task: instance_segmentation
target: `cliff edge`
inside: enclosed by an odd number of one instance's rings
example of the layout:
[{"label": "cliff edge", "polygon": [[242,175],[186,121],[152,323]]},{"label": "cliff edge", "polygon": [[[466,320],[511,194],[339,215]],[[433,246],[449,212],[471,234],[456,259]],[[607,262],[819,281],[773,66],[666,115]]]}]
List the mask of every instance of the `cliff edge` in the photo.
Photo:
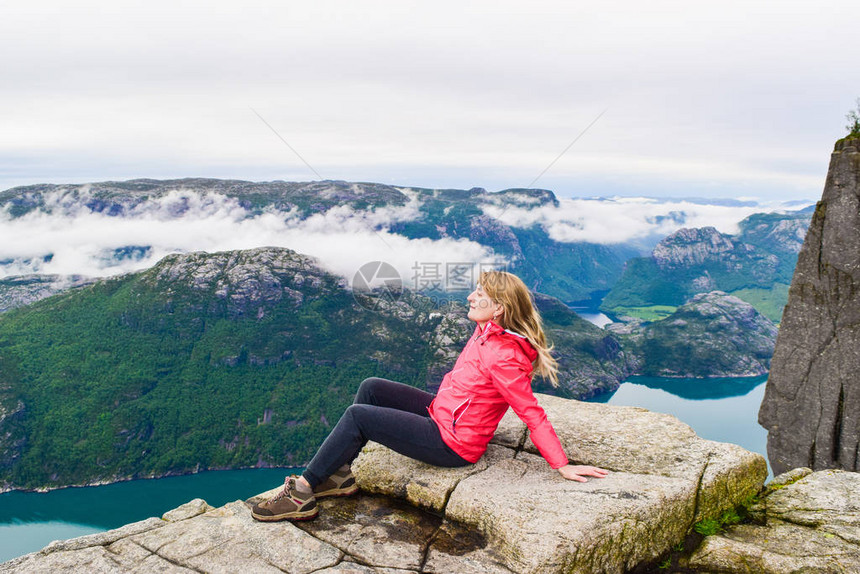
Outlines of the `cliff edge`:
[{"label": "cliff edge", "polygon": [[510,413],[504,418],[486,455],[477,464],[457,469],[441,469],[405,458],[377,444],[369,444],[352,466],[363,493],[349,499],[322,499],[320,517],[308,523],[255,523],[251,517],[248,504],[275,491],[213,509],[199,499],[164,515],[107,532],[52,544],[42,550],[0,565],[0,573],[43,571],[134,572],[195,572],[396,573],[621,573],[661,557],[682,540],[700,520],[717,517],[760,491],[767,473],[764,458],[735,445],[704,440],[676,418],[635,407],[619,407],[538,395],[572,462],[597,465],[611,470],[608,478],[581,483],[565,481],[538,454],[523,423]]},{"label": "cliff edge", "polygon": [[796,467],[809,467],[815,470],[837,468],[853,471],[860,470],[860,354],[860,138],[849,138],[838,142],[833,153],[822,198],[817,206],[797,263],[777,340],[765,393],[758,420],[768,431],[768,455],[775,474]]}]

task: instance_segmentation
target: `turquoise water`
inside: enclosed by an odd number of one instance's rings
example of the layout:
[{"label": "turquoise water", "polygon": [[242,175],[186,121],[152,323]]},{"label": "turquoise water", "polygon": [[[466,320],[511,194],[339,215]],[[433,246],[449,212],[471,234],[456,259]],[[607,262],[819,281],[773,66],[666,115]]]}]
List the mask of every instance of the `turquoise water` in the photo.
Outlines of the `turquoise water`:
[{"label": "turquoise water", "polygon": [[70,538],[107,530],[154,516],[160,516],[165,512],[195,498],[202,498],[215,507],[234,500],[248,498],[283,483],[284,477],[297,469],[256,469],[206,472],[198,474],[158,479],[128,481],[103,486],[61,489],[43,493],[11,492],[0,495],[0,562],[38,550],[54,540]]},{"label": "turquoise water", "polygon": [[[208,472],[178,477],[124,482],[105,486],[63,489],[46,493],[29,493],[13,492],[0,495],[0,562],[40,549],[53,540],[69,538],[106,530],[163,513],[194,498],[204,498],[210,505],[219,506],[237,499],[245,499],[283,483],[283,477],[296,469],[251,469],[249,470]],[[639,406],[673,415],[688,424],[703,438],[738,444],[752,451],[765,454],[766,432],[757,422],[757,414],[764,392],[766,377],[735,379],[669,379],[637,377],[622,384],[617,391],[596,397],[591,400],[616,405]]]},{"label": "turquoise water", "polygon": [[[633,377],[621,385],[617,391],[595,397],[592,401],[625,406],[639,406],[654,411],[671,414],[692,427],[700,437],[721,442],[730,442],[767,457],[766,450],[767,431],[757,423],[758,412],[764,393],[767,376],[743,378],[695,379],[676,379],[645,377]],[[769,477],[772,471],[768,463]]]}]

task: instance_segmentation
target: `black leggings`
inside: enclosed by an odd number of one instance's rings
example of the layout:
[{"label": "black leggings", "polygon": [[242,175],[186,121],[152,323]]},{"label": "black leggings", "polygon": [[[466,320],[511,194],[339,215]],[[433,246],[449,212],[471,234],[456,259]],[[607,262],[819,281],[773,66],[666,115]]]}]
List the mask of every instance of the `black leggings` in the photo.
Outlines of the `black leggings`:
[{"label": "black leggings", "polygon": [[367,441],[372,440],[408,457],[437,466],[456,467],[471,464],[451,449],[442,439],[436,423],[430,418],[427,409],[435,395],[401,383],[374,377],[363,380],[359,388],[353,405],[349,406],[306,468],[303,476],[314,488],[345,464],[353,462]]}]

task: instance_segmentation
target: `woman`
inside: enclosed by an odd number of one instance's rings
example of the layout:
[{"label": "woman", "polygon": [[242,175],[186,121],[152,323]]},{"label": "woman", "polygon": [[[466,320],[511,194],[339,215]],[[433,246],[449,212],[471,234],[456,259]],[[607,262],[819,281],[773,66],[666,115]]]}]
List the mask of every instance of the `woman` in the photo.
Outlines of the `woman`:
[{"label": "woman", "polygon": [[405,455],[436,466],[457,467],[478,462],[509,405],[528,426],[532,440],[548,463],[566,479],[585,482],[587,476],[603,478],[608,471],[595,467],[570,465],[554,430],[530,389],[534,372],[557,384],[557,364],[550,354],[537,310],[524,283],[516,276],[500,270],[481,273],[477,287],[469,296],[469,318],[476,322],[476,329],[450,372],[444,376],[437,396],[403,384],[378,378],[369,378],[362,382],[355,399],[318,451],[301,477],[288,477],[282,490],[272,498],[254,506],[252,514],[257,521],[309,520],[318,514],[316,499],[328,496],[346,496],[358,490],[349,466],[369,439]]}]

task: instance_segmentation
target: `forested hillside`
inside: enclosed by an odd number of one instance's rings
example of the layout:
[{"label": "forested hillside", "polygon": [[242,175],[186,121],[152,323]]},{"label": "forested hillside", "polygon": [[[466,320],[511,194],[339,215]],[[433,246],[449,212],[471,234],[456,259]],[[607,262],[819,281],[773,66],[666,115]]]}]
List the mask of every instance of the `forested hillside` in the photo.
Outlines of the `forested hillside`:
[{"label": "forested hillside", "polygon": [[[362,378],[372,375],[390,376],[412,384],[423,384],[427,335],[439,321],[404,306],[405,314],[372,313],[359,307],[335,277],[322,272],[307,259],[287,250],[259,250],[242,254],[193,255],[169,258],[148,272],[105,281],[5,314],[0,322],[0,380],[4,381],[3,459],[0,471],[5,482],[23,486],[76,483],[119,476],[141,476],[206,468],[304,463],[347,405]],[[375,359],[384,340],[385,360]]]},{"label": "forested hillside", "polygon": [[[435,384],[451,364],[475,325],[465,319],[465,304],[439,308],[429,299],[404,290],[395,297],[350,292],[343,279],[320,269],[314,260],[286,249],[266,248],[247,251],[169,256],[151,269],[82,287],[0,315],[0,487],[55,486],[217,468],[305,464],[351,400],[360,381],[369,375],[388,377],[421,387]],[[540,297],[564,371],[558,392],[566,396],[584,396],[616,387],[632,370],[614,336],[586,323],[553,298]]]}]

